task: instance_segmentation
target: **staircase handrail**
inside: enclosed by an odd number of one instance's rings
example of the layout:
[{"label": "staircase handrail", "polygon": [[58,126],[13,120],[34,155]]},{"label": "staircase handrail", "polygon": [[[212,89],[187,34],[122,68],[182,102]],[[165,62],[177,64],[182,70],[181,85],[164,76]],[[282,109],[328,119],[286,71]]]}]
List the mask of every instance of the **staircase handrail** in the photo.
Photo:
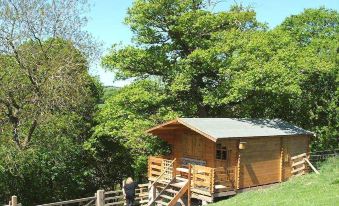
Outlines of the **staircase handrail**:
[{"label": "staircase handrail", "polygon": [[187,191],[189,186],[191,186],[188,184],[190,184],[188,180],[185,184],[173,198],[168,204],[168,206],[174,206],[180,197],[182,197],[185,192]]}]

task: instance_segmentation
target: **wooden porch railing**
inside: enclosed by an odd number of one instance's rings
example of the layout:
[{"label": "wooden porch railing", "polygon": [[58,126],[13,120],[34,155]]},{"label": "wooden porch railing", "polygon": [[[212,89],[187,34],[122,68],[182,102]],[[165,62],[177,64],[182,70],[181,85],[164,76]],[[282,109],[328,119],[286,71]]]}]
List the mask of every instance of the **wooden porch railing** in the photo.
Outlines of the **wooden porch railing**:
[{"label": "wooden porch railing", "polygon": [[305,163],[305,158],[307,158],[307,157],[306,153],[304,153],[299,155],[291,157],[292,166],[291,164],[292,169],[291,172],[293,176],[299,176],[305,174],[306,172],[307,167]]},{"label": "wooden porch railing", "polygon": [[302,154],[291,157],[292,165],[291,164],[292,169],[291,172],[293,176],[299,176],[304,174],[307,172],[308,166],[317,174],[319,174],[319,171],[311,164],[312,163],[308,160],[306,152]]},{"label": "wooden porch railing", "polygon": [[174,165],[176,161],[176,159],[172,160],[165,159],[157,157],[154,157],[150,156],[148,162],[148,176],[150,180],[154,181],[152,185],[156,182],[163,180],[167,181],[167,182],[172,180],[175,176],[175,169]]},{"label": "wooden porch railing", "polygon": [[214,191],[214,169],[209,167],[202,166],[196,165],[192,165],[192,180],[191,185],[193,189],[205,190],[211,193],[215,192]]},{"label": "wooden porch railing", "polygon": [[[236,174],[236,167],[228,168],[226,169],[222,167],[216,168],[209,167],[198,165],[191,165],[191,188],[196,190],[205,191],[206,194],[212,194],[217,191],[224,191],[233,190],[236,188],[235,184]],[[173,180],[176,174],[176,170],[173,166],[176,160],[167,160],[160,157],[149,157],[148,168],[148,177],[153,183],[150,188],[157,182],[161,180],[166,180],[167,183]],[[187,175],[185,178],[187,179]]]},{"label": "wooden porch railing", "polygon": [[205,167],[206,166],[193,165],[192,168],[192,182],[191,184],[193,189],[204,191],[205,191],[211,194],[218,192],[232,190],[235,188],[234,182],[235,176],[235,168],[228,169],[224,170],[226,169],[222,167],[217,168]]}]

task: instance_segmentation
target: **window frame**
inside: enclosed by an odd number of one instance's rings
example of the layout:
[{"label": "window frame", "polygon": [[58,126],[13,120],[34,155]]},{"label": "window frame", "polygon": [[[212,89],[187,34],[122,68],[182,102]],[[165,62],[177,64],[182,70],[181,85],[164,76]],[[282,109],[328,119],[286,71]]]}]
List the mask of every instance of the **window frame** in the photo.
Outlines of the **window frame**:
[{"label": "window frame", "polygon": [[221,143],[217,143],[216,146],[215,156],[216,160],[225,161],[227,161],[228,157],[228,153],[227,146]]}]

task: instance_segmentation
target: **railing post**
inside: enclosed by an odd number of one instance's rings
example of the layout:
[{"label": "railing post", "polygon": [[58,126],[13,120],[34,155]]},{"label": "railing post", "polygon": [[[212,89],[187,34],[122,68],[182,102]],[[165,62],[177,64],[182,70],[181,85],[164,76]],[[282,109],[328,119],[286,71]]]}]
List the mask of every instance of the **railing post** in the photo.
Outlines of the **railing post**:
[{"label": "railing post", "polygon": [[104,206],[105,204],[105,197],[104,190],[98,190],[96,194],[96,206]]},{"label": "railing post", "polygon": [[175,179],[176,177],[176,158],[174,158],[174,160],[172,162],[172,179]]},{"label": "railing post", "polygon": [[211,184],[210,193],[213,194],[214,192],[214,187],[215,173],[215,169],[213,168],[211,168],[210,177],[210,186]]},{"label": "railing post", "polygon": [[11,197],[10,206],[17,206],[17,196],[13,196]]}]

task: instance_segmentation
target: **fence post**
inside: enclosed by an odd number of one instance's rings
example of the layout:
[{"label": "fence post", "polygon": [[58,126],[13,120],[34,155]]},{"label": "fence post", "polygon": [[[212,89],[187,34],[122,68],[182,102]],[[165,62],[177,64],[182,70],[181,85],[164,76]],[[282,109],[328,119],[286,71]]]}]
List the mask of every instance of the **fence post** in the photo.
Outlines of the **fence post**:
[{"label": "fence post", "polygon": [[17,196],[12,196],[11,199],[10,206],[17,206]]},{"label": "fence post", "polygon": [[104,190],[98,190],[96,194],[96,206],[104,206],[105,204]]}]

